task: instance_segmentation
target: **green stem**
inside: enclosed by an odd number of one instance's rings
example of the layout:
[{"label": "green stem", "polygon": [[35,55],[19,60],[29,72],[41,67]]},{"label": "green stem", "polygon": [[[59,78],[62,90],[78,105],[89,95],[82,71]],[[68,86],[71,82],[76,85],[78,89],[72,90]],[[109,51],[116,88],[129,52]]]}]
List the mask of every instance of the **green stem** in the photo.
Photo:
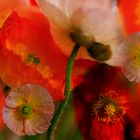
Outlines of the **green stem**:
[{"label": "green stem", "polygon": [[57,123],[62,115],[63,112],[70,98],[70,91],[71,75],[72,69],[74,62],[75,59],[77,54],[80,47],[80,45],[76,44],[74,47],[73,51],[72,52],[68,61],[66,72],[66,83],[64,93],[65,97],[66,96],[65,100],[61,103],[60,104],[57,110],[56,110],[55,114],[53,118],[50,126],[47,133],[47,140],[51,140],[51,136],[53,131],[56,126]]}]

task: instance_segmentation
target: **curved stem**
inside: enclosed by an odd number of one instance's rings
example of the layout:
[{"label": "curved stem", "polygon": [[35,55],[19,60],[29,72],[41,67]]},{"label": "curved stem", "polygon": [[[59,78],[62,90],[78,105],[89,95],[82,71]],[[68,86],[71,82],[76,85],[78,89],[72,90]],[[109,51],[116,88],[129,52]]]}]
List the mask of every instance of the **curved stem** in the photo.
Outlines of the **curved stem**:
[{"label": "curved stem", "polygon": [[51,140],[51,136],[53,131],[56,126],[57,123],[62,115],[63,112],[70,98],[70,91],[71,75],[72,69],[74,62],[75,59],[77,54],[80,47],[80,45],[76,44],[74,47],[74,48],[69,58],[66,71],[66,83],[65,87],[64,94],[66,97],[66,99],[61,103],[60,104],[58,108],[55,113],[54,117],[53,118],[50,126],[47,133],[47,140]]}]

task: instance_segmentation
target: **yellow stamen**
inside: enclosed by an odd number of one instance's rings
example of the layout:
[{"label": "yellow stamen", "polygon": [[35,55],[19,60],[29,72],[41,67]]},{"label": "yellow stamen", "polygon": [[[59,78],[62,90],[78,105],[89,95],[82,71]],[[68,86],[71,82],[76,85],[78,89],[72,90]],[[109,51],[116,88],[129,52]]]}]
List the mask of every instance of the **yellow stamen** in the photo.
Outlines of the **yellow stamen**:
[{"label": "yellow stamen", "polygon": [[123,106],[124,103],[126,103],[126,99],[124,99],[124,96],[118,96],[118,94],[120,91],[111,90],[107,92],[106,93],[101,95],[98,100],[96,100],[93,107],[93,111],[96,116],[98,119],[98,121],[105,123],[115,123],[119,121],[125,113],[126,112],[126,108],[124,107]]},{"label": "yellow stamen", "polygon": [[116,113],[116,109],[115,105],[111,103],[112,104],[105,105],[105,109],[104,107],[105,112],[104,113],[108,116],[112,116]]},{"label": "yellow stamen", "polygon": [[26,104],[20,107],[20,112],[23,117],[28,118],[31,116],[33,110],[31,105],[30,104]]}]

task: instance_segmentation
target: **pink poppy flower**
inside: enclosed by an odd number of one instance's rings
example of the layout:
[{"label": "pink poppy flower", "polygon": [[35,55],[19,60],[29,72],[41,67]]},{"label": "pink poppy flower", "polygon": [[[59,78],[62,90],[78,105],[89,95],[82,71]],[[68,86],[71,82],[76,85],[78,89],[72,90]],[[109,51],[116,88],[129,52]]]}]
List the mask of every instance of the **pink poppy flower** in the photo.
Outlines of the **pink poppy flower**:
[{"label": "pink poppy flower", "polygon": [[50,124],[51,119],[52,119],[55,107],[53,102],[52,98],[49,93],[48,90],[39,85],[31,84],[27,84],[23,86],[13,89],[12,90],[6,98],[5,103],[6,101],[6,104],[3,111],[3,117],[4,121],[8,128],[9,128],[18,135],[34,135],[38,133],[44,133],[48,128]]}]

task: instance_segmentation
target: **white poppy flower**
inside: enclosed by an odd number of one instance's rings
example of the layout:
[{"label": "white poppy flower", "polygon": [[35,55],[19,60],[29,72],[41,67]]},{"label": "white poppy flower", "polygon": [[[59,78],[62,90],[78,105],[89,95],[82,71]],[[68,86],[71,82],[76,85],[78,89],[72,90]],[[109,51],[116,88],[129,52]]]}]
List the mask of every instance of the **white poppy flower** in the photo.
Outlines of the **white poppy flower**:
[{"label": "white poppy flower", "polygon": [[63,52],[68,55],[70,54],[72,50],[75,43],[79,44],[81,47],[78,54],[78,58],[82,58],[96,60],[101,62],[105,62],[111,65],[118,65],[118,62],[116,61],[116,57],[115,53],[118,45],[119,45],[123,38],[123,29],[120,15],[117,6],[116,1],[110,0],[74,0],[76,1],[70,0],[37,0],[39,5],[47,16],[50,22],[52,35],[54,36],[54,39]]},{"label": "white poppy flower", "polygon": [[131,35],[125,40],[124,40],[118,49],[118,53],[120,54],[120,62],[121,60],[123,64],[122,65],[122,70],[127,79],[132,82],[132,81],[139,82],[140,82],[140,33],[136,33]]}]

